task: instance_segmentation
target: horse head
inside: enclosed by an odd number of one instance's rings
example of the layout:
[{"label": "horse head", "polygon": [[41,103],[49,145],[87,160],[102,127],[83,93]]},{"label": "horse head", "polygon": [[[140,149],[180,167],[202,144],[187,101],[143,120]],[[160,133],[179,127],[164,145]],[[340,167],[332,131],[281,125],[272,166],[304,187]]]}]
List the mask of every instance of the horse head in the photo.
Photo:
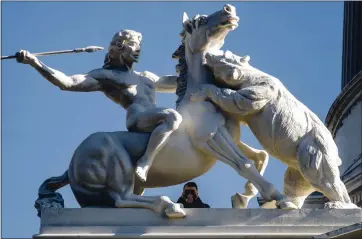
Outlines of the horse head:
[{"label": "horse head", "polygon": [[173,54],[173,58],[179,59],[179,63],[176,68],[179,75],[178,82],[178,86],[176,93],[179,97],[176,103],[177,105],[183,98],[188,89],[194,89],[205,83],[211,83],[213,77],[212,73],[203,66],[204,62],[204,56],[206,52],[219,52],[220,48],[223,46],[225,38],[229,32],[235,29],[238,25],[239,18],[237,17],[235,7],[231,5],[227,4],[221,10],[209,15],[197,15],[190,20],[185,12],[184,14],[182,24],[183,30],[180,35],[182,38],[182,43]]},{"label": "horse head", "polygon": [[189,19],[186,13],[184,13],[183,20],[183,26],[185,37],[185,44],[192,54],[195,54],[207,51],[219,50],[223,46],[225,38],[229,32],[235,29],[238,25],[239,18],[236,14],[236,10],[234,6],[226,4],[223,9],[212,14],[208,16],[206,15],[197,15],[193,18]]}]

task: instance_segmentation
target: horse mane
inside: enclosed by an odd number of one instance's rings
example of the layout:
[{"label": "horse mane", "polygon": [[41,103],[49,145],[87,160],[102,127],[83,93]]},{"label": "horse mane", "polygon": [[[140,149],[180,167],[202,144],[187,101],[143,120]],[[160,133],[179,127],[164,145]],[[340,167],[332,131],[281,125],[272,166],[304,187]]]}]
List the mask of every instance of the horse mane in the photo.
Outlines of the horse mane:
[{"label": "horse mane", "polygon": [[180,35],[182,39],[181,44],[177,49],[172,55],[173,60],[174,59],[178,59],[179,60],[177,65],[176,66],[176,71],[179,75],[177,79],[177,84],[176,95],[179,97],[176,101],[176,107],[177,107],[179,103],[183,98],[186,92],[187,84],[187,76],[188,70],[185,55],[185,44],[186,32],[184,29],[180,34]]}]

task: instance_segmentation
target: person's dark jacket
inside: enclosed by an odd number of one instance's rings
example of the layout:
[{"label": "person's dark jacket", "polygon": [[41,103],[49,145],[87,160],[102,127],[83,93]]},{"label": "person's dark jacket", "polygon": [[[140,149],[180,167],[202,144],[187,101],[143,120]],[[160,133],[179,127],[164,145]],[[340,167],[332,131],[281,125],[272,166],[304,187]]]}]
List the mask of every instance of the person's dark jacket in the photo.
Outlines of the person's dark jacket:
[{"label": "person's dark jacket", "polygon": [[199,198],[198,198],[191,203],[187,203],[185,199],[182,197],[180,197],[177,202],[178,203],[180,203],[184,205],[184,208],[209,208],[211,207],[207,204],[202,202],[203,201]]}]

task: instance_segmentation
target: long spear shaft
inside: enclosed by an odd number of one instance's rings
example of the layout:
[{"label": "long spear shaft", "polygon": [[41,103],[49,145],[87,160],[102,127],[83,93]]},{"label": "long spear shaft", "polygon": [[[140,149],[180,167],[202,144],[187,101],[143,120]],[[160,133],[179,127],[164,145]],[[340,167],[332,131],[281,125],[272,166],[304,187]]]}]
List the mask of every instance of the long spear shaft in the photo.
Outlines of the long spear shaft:
[{"label": "long spear shaft", "polygon": [[[32,55],[37,56],[53,55],[57,54],[72,53],[88,52],[88,53],[97,51],[105,49],[103,47],[95,46],[87,46],[89,47],[82,48],[78,48],[71,50],[67,50],[55,51],[36,53],[32,53]],[[1,60],[8,59],[12,59],[17,58],[18,52],[17,54],[9,56],[1,56]]]}]

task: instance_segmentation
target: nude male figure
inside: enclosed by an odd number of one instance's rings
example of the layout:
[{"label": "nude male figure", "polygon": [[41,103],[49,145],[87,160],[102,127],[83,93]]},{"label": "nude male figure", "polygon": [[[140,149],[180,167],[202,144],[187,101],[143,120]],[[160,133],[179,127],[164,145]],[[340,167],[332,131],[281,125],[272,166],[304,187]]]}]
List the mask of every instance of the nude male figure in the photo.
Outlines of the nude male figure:
[{"label": "nude male figure", "polygon": [[80,74],[68,76],[61,72],[50,68],[27,51],[20,51],[17,58],[18,62],[31,65],[35,69],[45,78],[50,82],[62,90],[84,92],[101,91],[109,98],[127,110],[126,123],[129,131],[140,132],[152,132],[147,148],[144,154],[138,161],[136,169],[136,174],[142,182],[147,181],[147,173],[156,155],[165,144],[172,132],[178,128],[183,118],[176,110],[163,108],[157,108],[155,104],[155,91],[174,93],[176,89],[176,76],[169,76],[159,77],[152,73],[147,71],[140,73],[133,70],[133,64],[137,62],[140,54],[142,37],[141,33],[130,30],[122,30],[114,35],[111,42],[102,68],[93,70],[86,74]]}]

